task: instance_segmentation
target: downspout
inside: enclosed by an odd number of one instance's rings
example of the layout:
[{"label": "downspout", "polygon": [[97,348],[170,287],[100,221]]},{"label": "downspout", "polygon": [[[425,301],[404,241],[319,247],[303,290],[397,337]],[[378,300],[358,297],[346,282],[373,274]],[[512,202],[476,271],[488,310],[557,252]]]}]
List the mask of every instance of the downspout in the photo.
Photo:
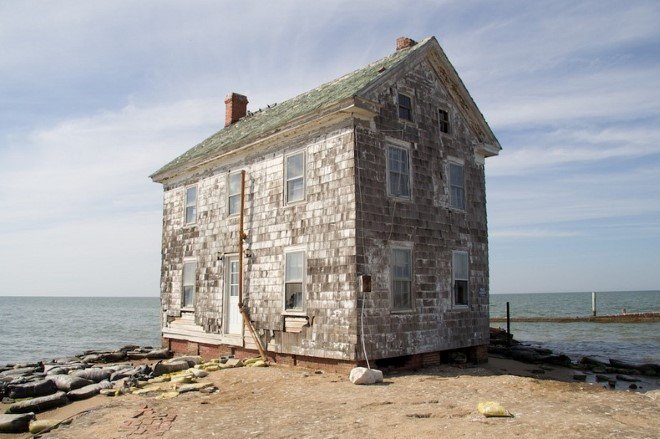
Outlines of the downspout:
[{"label": "downspout", "polygon": [[266,352],[262,344],[248,315],[247,310],[243,303],[243,268],[244,246],[244,241],[247,237],[244,231],[244,220],[245,198],[245,170],[241,170],[241,191],[240,212],[239,235],[239,254],[238,263],[239,261],[238,298],[238,304],[239,310],[243,318],[244,323],[248,328],[258,348],[260,354],[263,360],[267,362],[267,357]]}]

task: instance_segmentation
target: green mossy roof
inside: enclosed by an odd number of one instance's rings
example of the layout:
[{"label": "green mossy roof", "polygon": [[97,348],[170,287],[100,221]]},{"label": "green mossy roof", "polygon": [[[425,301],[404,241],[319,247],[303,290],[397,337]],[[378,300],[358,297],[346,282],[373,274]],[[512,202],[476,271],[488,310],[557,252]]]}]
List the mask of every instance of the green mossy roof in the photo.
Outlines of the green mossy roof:
[{"label": "green mossy roof", "polygon": [[408,49],[403,49],[364,67],[272,107],[258,111],[219,131],[173,160],[151,175],[152,179],[158,175],[184,165],[190,162],[197,162],[220,154],[240,143],[254,141],[301,116],[330,106],[355,95],[411,53],[424,45],[430,37]]}]

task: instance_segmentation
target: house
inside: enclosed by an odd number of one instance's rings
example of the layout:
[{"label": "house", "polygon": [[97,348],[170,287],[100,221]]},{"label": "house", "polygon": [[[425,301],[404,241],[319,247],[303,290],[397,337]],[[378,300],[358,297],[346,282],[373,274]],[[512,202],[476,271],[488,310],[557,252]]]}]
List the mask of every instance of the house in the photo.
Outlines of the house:
[{"label": "house", "polygon": [[150,178],[164,186],[161,290],[163,343],[174,351],[213,356],[224,354],[252,355],[261,344],[272,361],[344,370],[368,360],[377,365],[419,366],[441,362],[447,352],[462,351],[476,362],[485,359],[489,333],[489,278],[484,159],[499,154],[500,145],[435,38],[431,37],[419,42],[403,37],[397,40],[394,54],[284,102],[252,113],[247,111],[247,97],[234,93],[227,96],[225,127],[155,172]]}]

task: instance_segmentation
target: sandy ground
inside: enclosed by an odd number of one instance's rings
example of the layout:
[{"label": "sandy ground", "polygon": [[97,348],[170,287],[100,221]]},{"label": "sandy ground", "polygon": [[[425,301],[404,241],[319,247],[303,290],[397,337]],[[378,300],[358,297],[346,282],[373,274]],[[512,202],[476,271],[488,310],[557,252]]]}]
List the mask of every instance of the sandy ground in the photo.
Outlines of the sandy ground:
[{"label": "sandy ground", "polygon": [[[284,438],[390,438],[471,437],[651,438],[660,437],[660,394],[656,390],[647,393],[605,389],[599,384],[561,382],[556,379],[570,379],[573,370],[558,368],[540,375],[542,379],[511,374],[538,376],[538,368],[506,359],[491,358],[487,366],[463,369],[447,366],[434,367],[415,372],[386,374],[384,384],[369,386],[353,386],[345,376],[284,367],[230,369],[211,373],[207,378],[221,390],[214,394],[188,393],[166,400],[131,395],[115,398],[100,396],[40,415],[39,419],[64,417],[90,409],[67,425],[44,436],[50,438],[123,438],[122,425],[146,404],[156,411],[177,415],[170,429],[158,437],[171,438],[253,437]],[[484,418],[476,409],[477,403],[491,400],[498,401],[514,414],[515,418]],[[150,430],[136,437],[157,437]],[[26,435],[0,435],[1,439],[22,437]]]}]

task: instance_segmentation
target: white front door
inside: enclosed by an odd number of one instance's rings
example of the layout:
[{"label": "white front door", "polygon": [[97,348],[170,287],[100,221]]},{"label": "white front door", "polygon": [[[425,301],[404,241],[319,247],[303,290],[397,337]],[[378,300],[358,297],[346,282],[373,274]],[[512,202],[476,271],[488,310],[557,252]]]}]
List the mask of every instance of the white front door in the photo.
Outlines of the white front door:
[{"label": "white front door", "polygon": [[228,257],[227,263],[226,282],[226,292],[225,292],[227,299],[225,303],[227,308],[225,313],[227,325],[226,326],[226,332],[230,334],[241,334],[242,330],[242,321],[238,306],[238,302],[239,288],[238,284],[239,280],[239,264],[238,257]]}]

